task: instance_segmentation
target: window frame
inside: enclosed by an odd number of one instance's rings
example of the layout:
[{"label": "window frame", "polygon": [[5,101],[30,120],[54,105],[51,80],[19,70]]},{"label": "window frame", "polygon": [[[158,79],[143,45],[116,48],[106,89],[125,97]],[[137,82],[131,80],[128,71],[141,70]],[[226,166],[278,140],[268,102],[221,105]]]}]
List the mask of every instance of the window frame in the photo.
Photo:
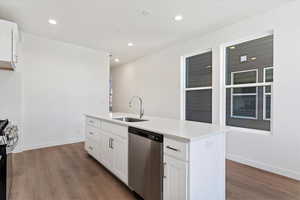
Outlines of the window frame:
[{"label": "window frame", "polygon": [[[241,132],[259,134],[264,135],[268,135],[272,134],[273,127],[272,118],[270,121],[270,130],[268,131],[241,127],[229,126],[231,125],[226,125],[226,90],[229,88],[253,87],[270,86],[271,86],[272,89],[273,82],[262,83],[248,84],[227,85],[226,78],[226,48],[238,44],[257,39],[268,36],[275,35],[273,30],[269,30],[267,31],[246,36],[241,39],[234,40],[229,42],[226,42],[220,45],[220,59],[221,57],[220,63],[221,69],[220,67],[220,72],[219,76],[220,80],[220,104],[219,102],[220,110],[220,114],[219,118],[221,127],[225,127],[229,130]],[[273,102],[271,105],[271,113],[273,113]],[[273,57],[273,67],[276,65],[275,60]]]},{"label": "window frame", "polygon": [[264,83],[271,83],[274,81],[274,77],[272,82],[266,82],[266,72],[268,69],[272,69],[274,74],[274,70],[273,66],[268,66],[270,67],[264,67],[263,80]]},{"label": "window frame", "polygon": [[[181,76],[181,88],[180,92],[181,98],[180,119],[182,120],[186,120],[186,94],[188,91],[207,90],[212,90],[213,92],[213,81],[211,86],[199,87],[195,87],[187,88],[186,79],[186,59],[194,56],[211,52],[213,55],[213,51],[212,48],[208,48],[210,49],[200,50],[193,53],[182,56],[181,57],[181,70],[180,74]],[[213,69],[213,60],[212,58],[212,62],[211,69]],[[213,76],[213,70],[212,71],[212,78]],[[203,123],[207,123],[205,122],[200,122]]]},{"label": "window frame", "polygon": [[[256,93],[234,93],[234,88],[231,88],[231,107],[230,114],[231,118],[242,119],[250,119],[257,120],[258,118],[258,87],[254,87],[256,88]],[[256,98],[256,102],[255,117],[247,117],[243,116],[233,115],[233,97],[236,96],[255,96]],[[241,84],[234,84],[234,75],[237,74],[242,73],[255,71],[256,73],[256,84],[258,81],[258,69],[253,69],[249,70],[243,70],[239,71],[231,72],[231,85],[243,85]]]},{"label": "window frame", "polygon": [[[256,82],[254,83],[258,83],[258,69],[251,69],[249,70],[243,70],[232,72],[231,73],[231,85],[243,85],[241,84],[234,84],[233,80],[234,82],[234,75],[237,74],[248,72],[250,72],[255,71],[256,73]],[[250,84],[252,83],[248,83],[246,84]]]},{"label": "window frame", "polygon": [[[270,88],[271,86],[271,92],[266,92],[266,85],[263,89],[263,120],[266,120],[271,121],[272,117],[272,96],[273,88],[271,84]],[[271,97],[271,111],[270,118],[267,118],[266,115],[266,97],[269,96]],[[268,69],[272,69],[274,74],[274,67],[272,66],[270,67],[266,67],[264,68],[263,79],[264,83],[274,83],[272,82],[266,82],[266,72]],[[274,78],[273,76],[273,80],[274,82]]]}]

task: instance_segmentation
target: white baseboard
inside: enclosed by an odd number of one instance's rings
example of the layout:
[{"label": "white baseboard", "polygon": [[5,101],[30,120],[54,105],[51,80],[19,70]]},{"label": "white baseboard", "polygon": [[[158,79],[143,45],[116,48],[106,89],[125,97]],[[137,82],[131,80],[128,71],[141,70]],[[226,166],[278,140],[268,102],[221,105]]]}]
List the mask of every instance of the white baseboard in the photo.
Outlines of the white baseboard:
[{"label": "white baseboard", "polygon": [[277,174],[290,178],[300,181],[300,173],[295,171],[290,170],[272,166],[264,163],[251,160],[244,158],[240,156],[229,154],[227,154],[226,157],[227,159],[253,167],[263,170],[273,173]]},{"label": "white baseboard", "polygon": [[24,151],[38,149],[49,147],[62,145],[66,144],[70,144],[74,143],[83,142],[84,140],[84,138],[73,138],[68,140],[62,141],[54,141],[46,143],[32,145],[30,146],[26,146],[22,148],[22,151]]}]

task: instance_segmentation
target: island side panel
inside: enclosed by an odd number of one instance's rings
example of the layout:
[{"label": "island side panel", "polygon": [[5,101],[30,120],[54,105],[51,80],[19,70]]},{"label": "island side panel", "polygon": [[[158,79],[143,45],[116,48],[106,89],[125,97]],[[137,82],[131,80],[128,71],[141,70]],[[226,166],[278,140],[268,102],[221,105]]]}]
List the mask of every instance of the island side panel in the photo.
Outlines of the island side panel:
[{"label": "island side panel", "polygon": [[190,158],[189,181],[189,194],[190,200],[225,200],[225,191],[226,193],[225,184],[225,166],[226,162],[225,157],[225,134],[220,134],[212,136],[199,140],[190,142]]}]

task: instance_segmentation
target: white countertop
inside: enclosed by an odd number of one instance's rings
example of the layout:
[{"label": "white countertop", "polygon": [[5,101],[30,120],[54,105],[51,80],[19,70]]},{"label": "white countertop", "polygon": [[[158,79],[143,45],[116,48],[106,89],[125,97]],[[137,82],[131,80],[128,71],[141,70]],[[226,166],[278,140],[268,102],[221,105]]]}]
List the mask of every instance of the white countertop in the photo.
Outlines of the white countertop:
[{"label": "white countertop", "polygon": [[113,118],[124,117],[130,117],[139,118],[137,115],[125,113],[117,113],[99,114],[95,114],[89,113],[84,115],[104,120],[125,126],[129,126],[138,128],[162,134],[166,137],[174,139],[182,140],[183,141],[188,142],[200,139],[218,134],[224,134],[226,129],[223,129],[218,126],[210,124],[197,122],[187,121],[173,119],[154,117],[150,117],[146,116],[142,118],[149,121],[135,122],[126,122],[113,119]]}]

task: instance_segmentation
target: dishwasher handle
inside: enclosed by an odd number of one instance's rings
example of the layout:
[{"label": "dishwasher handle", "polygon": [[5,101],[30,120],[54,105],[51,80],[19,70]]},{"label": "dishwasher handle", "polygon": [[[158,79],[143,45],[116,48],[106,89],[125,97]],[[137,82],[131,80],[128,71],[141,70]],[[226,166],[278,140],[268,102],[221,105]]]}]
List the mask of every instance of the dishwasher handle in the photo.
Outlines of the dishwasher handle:
[{"label": "dishwasher handle", "polygon": [[144,130],[132,127],[129,127],[128,130],[129,133],[141,136],[160,143],[163,143],[163,135],[149,131]]}]

